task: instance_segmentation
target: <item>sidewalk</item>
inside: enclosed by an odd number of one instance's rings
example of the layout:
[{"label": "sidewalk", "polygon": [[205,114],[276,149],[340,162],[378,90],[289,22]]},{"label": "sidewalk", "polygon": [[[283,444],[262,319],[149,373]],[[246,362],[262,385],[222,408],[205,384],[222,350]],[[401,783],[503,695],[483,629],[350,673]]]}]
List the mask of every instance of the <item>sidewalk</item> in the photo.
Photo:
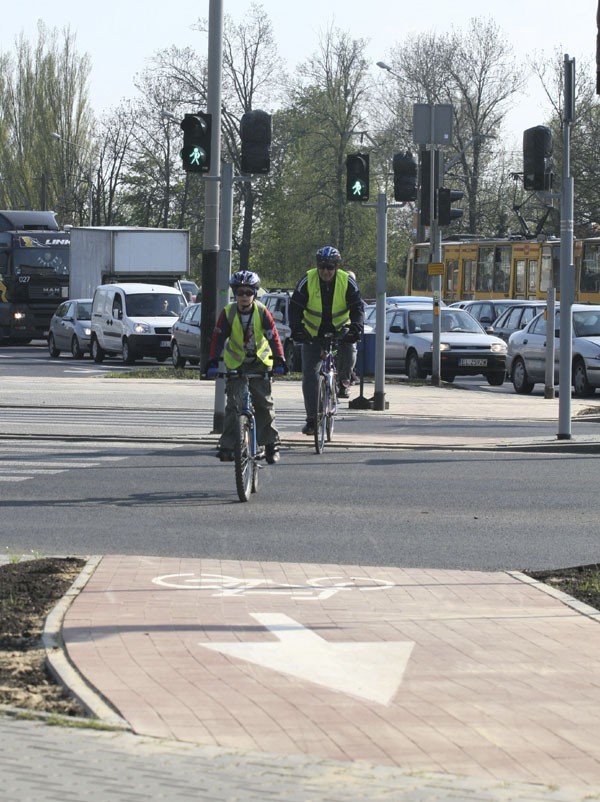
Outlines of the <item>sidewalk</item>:
[{"label": "sidewalk", "polygon": [[[98,719],[118,728],[113,733],[66,729],[0,717],[0,771],[3,777],[0,800],[166,800],[359,802],[444,802],[448,800],[581,802],[600,798],[600,613],[517,572],[475,572],[392,568],[384,566],[322,565],[108,555],[90,558],[82,576],[48,619],[45,638],[53,670]],[[557,420],[558,400],[402,384],[387,387],[388,411],[347,414],[493,420]],[[213,399],[205,382],[176,388],[157,381],[152,394],[158,406],[184,410],[208,409]],[[76,380],[69,393],[69,405],[92,403],[114,409],[114,385],[98,379]],[[276,387],[278,409],[292,416],[301,414],[298,384],[281,382]],[[133,408],[148,404],[148,383],[124,381],[118,404]],[[31,387],[27,403],[64,404],[59,383],[46,382],[46,389]],[[401,441],[401,426],[394,435],[397,447],[424,446]],[[595,403],[573,400],[573,414]],[[362,439],[354,434],[345,445],[360,447]],[[283,436],[293,443],[297,432],[286,429]],[[480,447],[504,447],[497,439]]]}]

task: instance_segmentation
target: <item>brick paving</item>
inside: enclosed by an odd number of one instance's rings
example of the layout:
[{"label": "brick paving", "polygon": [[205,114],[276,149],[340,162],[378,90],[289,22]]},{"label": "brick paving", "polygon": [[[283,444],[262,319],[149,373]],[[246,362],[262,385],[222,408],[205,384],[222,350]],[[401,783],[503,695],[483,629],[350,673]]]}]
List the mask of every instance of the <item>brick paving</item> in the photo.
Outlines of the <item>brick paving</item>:
[{"label": "brick paving", "polygon": [[[586,788],[588,794],[600,793],[600,628],[590,608],[577,609],[516,574],[495,573],[120,556],[105,556],[64,617],[63,634],[68,654],[84,677],[111,703],[138,734],[220,748],[338,761],[363,761],[412,773],[427,772],[464,775],[481,782],[503,781]],[[332,653],[342,662],[328,671],[323,668]],[[391,649],[388,662],[379,650]]]}]

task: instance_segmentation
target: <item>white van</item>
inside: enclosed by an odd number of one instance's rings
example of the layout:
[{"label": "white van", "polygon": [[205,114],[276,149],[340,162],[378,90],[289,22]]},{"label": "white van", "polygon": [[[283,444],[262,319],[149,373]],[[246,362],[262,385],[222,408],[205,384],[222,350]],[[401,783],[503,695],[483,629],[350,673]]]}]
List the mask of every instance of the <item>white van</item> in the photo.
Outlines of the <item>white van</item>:
[{"label": "white van", "polygon": [[105,357],[120,354],[126,364],[132,364],[136,359],[149,356],[164,362],[170,354],[170,341],[172,325],[186,306],[186,301],[179,289],[167,286],[135,283],[101,285],[96,288],[93,299],[91,326],[91,357],[99,364]]}]

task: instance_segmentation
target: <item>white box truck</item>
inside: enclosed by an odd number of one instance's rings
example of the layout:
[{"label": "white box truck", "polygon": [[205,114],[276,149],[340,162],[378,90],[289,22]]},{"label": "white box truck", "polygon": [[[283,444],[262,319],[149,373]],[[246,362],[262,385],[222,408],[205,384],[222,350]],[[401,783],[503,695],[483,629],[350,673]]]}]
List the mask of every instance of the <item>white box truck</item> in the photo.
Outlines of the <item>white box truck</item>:
[{"label": "white box truck", "polygon": [[186,277],[189,271],[189,230],[122,227],[110,227],[74,227],[71,232],[69,283],[69,298],[92,298],[97,286],[109,283],[125,283],[130,282],[178,286],[177,282]]}]

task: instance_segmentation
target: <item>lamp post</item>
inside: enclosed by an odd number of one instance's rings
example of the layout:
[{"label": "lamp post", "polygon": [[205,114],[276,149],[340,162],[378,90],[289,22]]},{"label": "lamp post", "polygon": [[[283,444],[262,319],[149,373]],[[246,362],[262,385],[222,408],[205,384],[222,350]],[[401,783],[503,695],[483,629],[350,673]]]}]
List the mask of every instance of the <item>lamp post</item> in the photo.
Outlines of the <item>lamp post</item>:
[{"label": "lamp post", "polygon": [[[93,182],[92,178],[93,174],[93,163],[91,155],[90,157],[88,167],[88,224],[91,226],[93,222]],[[50,132],[50,136],[54,139],[61,141],[67,145],[77,149],[81,147],[73,142],[65,138],[57,132]]]}]

